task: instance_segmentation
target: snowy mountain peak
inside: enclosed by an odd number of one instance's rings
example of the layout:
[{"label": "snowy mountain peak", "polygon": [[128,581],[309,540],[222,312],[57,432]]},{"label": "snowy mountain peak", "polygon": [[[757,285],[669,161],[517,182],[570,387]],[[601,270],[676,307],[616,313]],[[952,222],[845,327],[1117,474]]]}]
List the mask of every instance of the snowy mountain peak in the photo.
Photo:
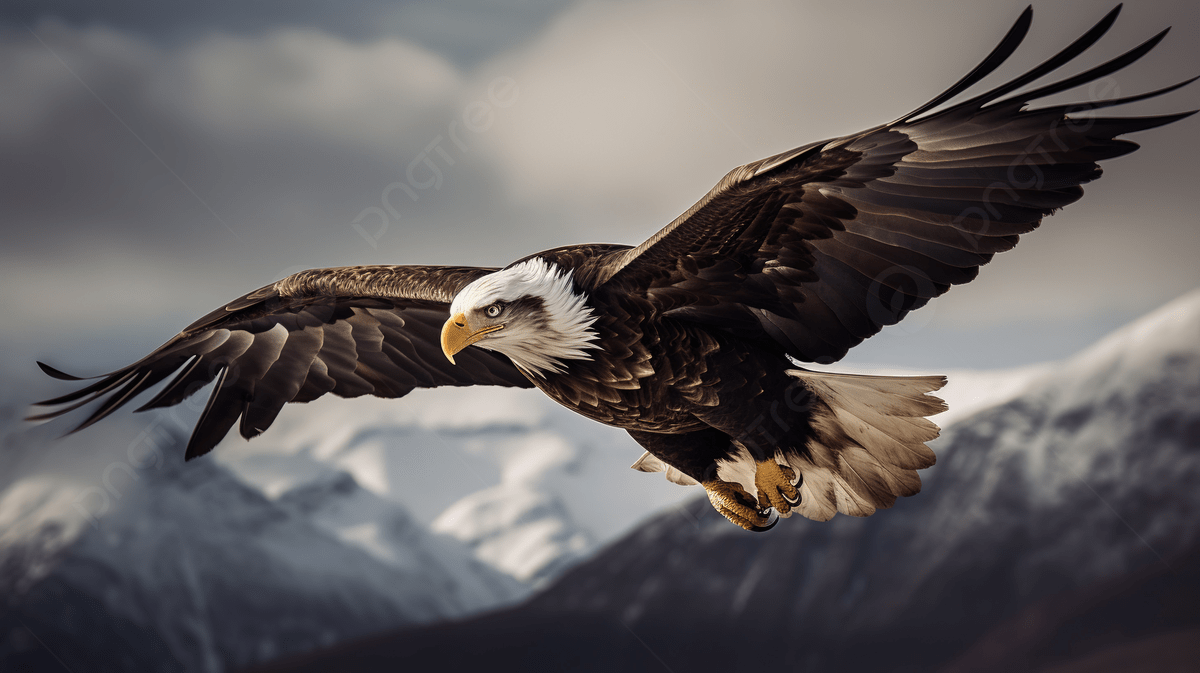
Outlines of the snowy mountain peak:
[{"label": "snowy mountain peak", "polygon": [[528,587],[474,558],[471,550],[454,539],[431,532],[414,519],[404,506],[361,487],[351,474],[343,471],[332,471],[312,481],[289,490],[279,497],[278,504],[305,517],[347,544],[361,549],[390,566],[408,573],[427,575],[427,580],[457,613],[465,613],[514,601],[528,594]]},{"label": "snowy mountain peak", "polygon": [[1200,289],[1196,289],[1115,331],[1067,361],[1070,365],[1077,366],[1087,363],[1098,363],[1108,358],[1137,355],[1143,358],[1160,358],[1162,354],[1180,351],[1193,352],[1200,341]]},{"label": "snowy mountain peak", "polygon": [[1195,290],[1177,299],[1114,332],[1047,373],[1031,386],[1032,390],[1042,389],[1046,396],[1052,397],[1056,408],[1082,407],[1104,399],[1117,399],[1145,393],[1145,388],[1156,382],[1160,388],[1164,381],[1173,381],[1186,386],[1184,379],[1200,369],[1200,290]]}]

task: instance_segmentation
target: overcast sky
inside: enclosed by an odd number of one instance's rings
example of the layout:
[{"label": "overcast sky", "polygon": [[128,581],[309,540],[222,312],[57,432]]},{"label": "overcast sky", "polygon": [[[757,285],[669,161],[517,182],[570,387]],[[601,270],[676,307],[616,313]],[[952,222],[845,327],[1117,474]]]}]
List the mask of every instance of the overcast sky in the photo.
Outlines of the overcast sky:
[{"label": "overcast sky", "polygon": [[[903,115],[954,82],[994,46],[1026,4],[1024,0],[975,2],[585,2],[498,0],[487,2],[212,2],[187,6],[149,2],[10,2],[0,5],[0,280],[5,286],[4,367],[11,376],[32,377],[34,356],[79,373],[96,373],[142,355],[212,307],[301,268],[369,263],[457,263],[501,265],[535,250],[584,241],[638,243],[694,203],[730,168],[807,142],[853,132]],[[1195,157],[1200,156],[1200,118],[1132,136],[1144,149],[1105,164],[1105,176],[1083,198],[982,270],[981,276],[853,352],[850,361],[933,368],[1006,366],[1063,357],[1110,329],[1200,284]],[[1200,3],[1129,1],[1115,28],[1070,71],[1107,60],[1172,24],[1175,30],[1157,50],[1107,83],[1113,91],[1076,91],[1074,97],[1139,93],[1200,74]],[[1108,5],[1090,1],[1036,3],[1032,32],[1001,76],[1015,74],[1054,53],[1102,17]],[[1200,108],[1199,84],[1127,111],[1149,114]]]}]

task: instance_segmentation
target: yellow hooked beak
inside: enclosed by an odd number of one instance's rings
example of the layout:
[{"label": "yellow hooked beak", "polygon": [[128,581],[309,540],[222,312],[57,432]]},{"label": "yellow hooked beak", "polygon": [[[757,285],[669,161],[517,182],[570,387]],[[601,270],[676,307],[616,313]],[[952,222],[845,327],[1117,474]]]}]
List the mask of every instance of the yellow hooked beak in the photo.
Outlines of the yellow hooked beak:
[{"label": "yellow hooked beak", "polygon": [[441,343],[443,351],[450,362],[455,365],[454,355],[469,346],[477,342],[490,333],[502,329],[505,325],[493,325],[473,332],[469,327],[464,313],[459,313],[451,317],[444,325],[441,334]]}]

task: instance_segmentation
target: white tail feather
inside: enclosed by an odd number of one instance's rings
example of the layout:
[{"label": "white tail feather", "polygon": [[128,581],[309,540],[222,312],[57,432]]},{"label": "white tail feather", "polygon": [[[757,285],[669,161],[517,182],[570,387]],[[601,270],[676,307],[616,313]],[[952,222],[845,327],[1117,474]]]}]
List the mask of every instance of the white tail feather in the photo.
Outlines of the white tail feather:
[{"label": "white tail feather", "polygon": [[[935,455],[924,443],[937,437],[940,429],[925,417],[946,410],[945,402],[929,393],[943,387],[947,380],[942,376],[886,377],[791,370],[787,373],[801,380],[816,397],[810,422],[813,434],[804,448],[806,457],[792,451],[776,453],[776,460],[795,469],[801,476],[799,487],[802,502],[791,510],[813,520],[826,521],[838,512],[854,516],[868,516],[880,508],[890,507],[897,497],[912,495],[920,491],[921,481],[916,470],[934,465]],[[717,461],[720,479],[740,483],[749,493],[758,494],[754,484],[755,460],[743,447],[732,460]]]},{"label": "white tail feather", "polygon": [[897,497],[919,493],[921,482],[916,470],[934,465],[935,455],[924,443],[938,436],[938,426],[923,417],[946,410],[943,400],[928,394],[945,386],[946,378],[939,376],[909,377],[886,377],[789,370],[789,374],[801,380],[817,397],[811,424],[815,436],[806,444],[811,460],[788,455],[788,463],[801,473],[805,485],[800,490],[806,496],[797,510],[804,516],[820,520],[831,518],[833,510],[853,516],[868,516],[878,508],[890,507]]},{"label": "white tail feather", "polygon": [[839,510],[834,496],[837,487],[834,473],[827,468],[818,468],[806,459],[793,457],[786,462],[800,473],[802,478],[799,489],[801,496],[801,503],[792,510],[807,518],[819,521],[830,520]]}]

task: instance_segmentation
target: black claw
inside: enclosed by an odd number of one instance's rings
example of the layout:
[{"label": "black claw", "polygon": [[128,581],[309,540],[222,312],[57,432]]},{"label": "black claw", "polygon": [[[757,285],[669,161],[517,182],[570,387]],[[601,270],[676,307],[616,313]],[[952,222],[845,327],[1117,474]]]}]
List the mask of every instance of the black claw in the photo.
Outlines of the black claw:
[{"label": "black claw", "polygon": [[771,516],[770,520],[765,526],[752,526],[748,529],[754,532],[765,532],[771,530],[779,522],[779,515],[771,509],[759,511],[760,515],[765,516]]},{"label": "black claw", "polygon": [[783,497],[789,504],[794,506],[798,504],[802,501],[802,497],[800,493],[800,488],[803,483],[803,475],[797,470],[795,471],[796,479],[792,485],[795,489],[797,494],[795,500],[788,499],[785,494]]}]

